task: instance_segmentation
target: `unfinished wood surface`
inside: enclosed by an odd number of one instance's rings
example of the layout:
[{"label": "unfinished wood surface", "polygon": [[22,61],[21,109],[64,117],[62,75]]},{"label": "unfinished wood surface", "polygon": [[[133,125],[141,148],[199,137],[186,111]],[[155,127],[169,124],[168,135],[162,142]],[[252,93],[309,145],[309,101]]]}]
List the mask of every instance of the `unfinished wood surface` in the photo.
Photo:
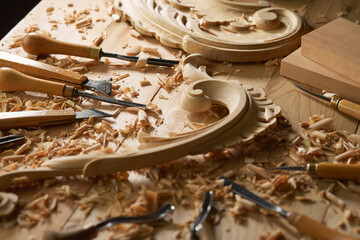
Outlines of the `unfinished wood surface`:
[{"label": "unfinished wood surface", "polygon": [[359,39],[360,35],[360,26],[357,24],[343,18],[339,18],[303,36],[301,43],[301,52],[303,56],[320,64],[327,68],[337,72],[353,80],[358,83],[360,83],[360,43]]},{"label": "unfinished wood surface", "polygon": [[336,93],[341,97],[355,102],[360,103],[360,96],[353,93],[360,90],[360,83],[335,72],[330,69],[323,66],[302,56],[300,48],[291,54],[284,58],[281,62],[280,74],[284,76],[295,80],[308,85],[312,86],[321,90],[326,90],[327,92]]},{"label": "unfinished wood surface", "polygon": [[141,0],[135,1],[122,1],[118,0],[113,4],[120,14],[132,23],[136,30],[145,35],[153,36],[159,39],[164,45],[183,49],[188,53],[200,53],[207,58],[218,61],[245,62],[261,61],[283,56],[295,50],[299,45],[300,36],[306,31],[302,18],[290,11],[283,8],[262,8],[258,10],[250,7],[253,3],[240,4],[239,2],[227,1],[187,1],[186,4],[160,1]]}]

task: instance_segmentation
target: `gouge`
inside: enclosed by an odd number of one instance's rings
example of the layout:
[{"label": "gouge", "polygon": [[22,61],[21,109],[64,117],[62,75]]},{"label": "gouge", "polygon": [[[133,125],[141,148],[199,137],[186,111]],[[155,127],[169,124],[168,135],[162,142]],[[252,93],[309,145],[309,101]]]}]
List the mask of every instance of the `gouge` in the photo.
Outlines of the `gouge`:
[{"label": "gouge", "polygon": [[82,88],[86,87],[88,88],[97,90],[107,95],[111,95],[112,86],[110,82],[113,79],[103,80],[89,80],[86,76],[70,71],[43,63],[19,56],[15,55],[2,51],[0,51],[0,67],[7,67],[12,68],[25,74],[35,77],[67,84],[78,88]]},{"label": "gouge", "polygon": [[0,138],[0,152],[1,152],[6,149],[15,145],[25,140],[25,138],[24,134],[20,133],[21,134],[14,134],[1,137]]},{"label": "gouge", "polygon": [[138,107],[146,109],[146,105],[132,102],[119,100],[112,98],[94,95],[86,92],[80,91],[74,87],[61,83],[53,82],[29,76],[21,73],[15,70],[8,68],[0,68],[0,91],[30,91],[43,93],[67,97],[76,97],[80,96],[93,99],[100,101],[131,107]]},{"label": "gouge", "polygon": [[50,110],[30,111],[8,112],[4,112],[0,113],[0,129],[3,130],[13,128],[24,128],[38,126],[43,126],[64,124],[78,120],[90,118],[92,115],[94,118],[103,117],[109,117],[113,116],[113,115],[91,108],[87,110],[80,112],[75,112],[71,109],[61,110]]},{"label": "gouge", "polygon": [[45,232],[43,240],[88,240],[92,239],[96,237],[98,231],[107,229],[115,225],[123,223],[147,223],[161,220],[165,217],[172,211],[176,208],[172,205],[167,203],[161,207],[156,211],[148,215],[132,217],[115,217],[104,220],[96,224],[90,224],[70,230],[64,231],[63,232],[47,231]]},{"label": "gouge", "polygon": [[309,163],[305,166],[286,166],[270,168],[266,170],[276,170],[299,171],[307,171],[309,174],[317,176],[321,178],[341,179],[346,180],[360,180],[360,164],[344,164],[338,163],[340,164],[332,163],[322,162],[320,163]]},{"label": "gouge", "polygon": [[297,228],[299,232],[312,238],[316,240],[359,240],[359,238],[354,237],[343,234],[328,227],[304,215],[297,212],[290,212],[286,211],[280,207],[269,202],[255,194],[251,192],[245,188],[235,183],[229,179],[223,176],[219,178],[224,180],[224,186],[231,185],[231,189],[234,193],[238,194],[246,199],[255,203],[260,206],[269,210],[277,213],[288,220],[289,222]]},{"label": "gouge", "polygon": [[[90,58],[98,60],[102,57],[109,57],[134,62],[138,61],[138,57],[134,56],[121,55],[113,53],[109,53],[103,52],[101,48],[96,46],[90,46],[78,44],[70,43],[53,39],[47,36],[37,33],[30,33],[24,37],[22,42],[22,46],[25,51],[30,54],[38,55],[57,54],[62,54]],[[179,61],[173,60],[169,60],[158,58],[148,58],[147,61],[148,64],[156,65],[169,66],[175,65],[179,63]]]},{"label": "gouge", "polygon": [[295,86],[309,94],[324,100],[330,102],[330,105],[341,112],[342,112],[358,120],[360,120],[360,105],[356,103],[350,101],[336,96],[329,98],[320,94],[314,92],[298,85],[294,84]]}]

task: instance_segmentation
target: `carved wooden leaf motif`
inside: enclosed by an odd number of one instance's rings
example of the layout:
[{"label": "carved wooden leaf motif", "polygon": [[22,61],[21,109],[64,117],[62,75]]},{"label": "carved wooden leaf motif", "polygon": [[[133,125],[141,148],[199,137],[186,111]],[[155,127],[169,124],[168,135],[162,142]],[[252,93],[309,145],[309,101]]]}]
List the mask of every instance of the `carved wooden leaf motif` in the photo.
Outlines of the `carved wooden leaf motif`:
[{"label": "carved wooden leaf motif", "polygon": [[303,19],[295,13],[283,8],[270,8],[268,1],[245,1],[247,2],[224,0],[134,0],[130,1],[120,0],[115,0],[114,6],[120,14],[130,21],[137,31],[145,35],[156,37],[163,44],[170,47],[181,48],[188,53],[199,53],[210,59],[219,61],[246,62],[261,61],[284,56],[297,49],[300,45],[300,37],[306,30]]},{"label": "carved wooden leaf motif", "polygon": [[183,60],[183,75],[188,80],[189,84],[182,93],[181,102],[182,108],[189,112],[201,112],[209,110],[214,102],[228,108],[228,115],[214,123],[195,131],[180,134],[174,137],[168,136],[155,136],[139,132],[138,141],[143,144],[139,151],[123,154],[101,155],[85,155],[64,157],[45,162],[42,168],[21,170],[7,173],[0,175],[0,190],[6,190],[16,178],[20,177],[32,180],[60,176],[67,176],[83,174],[84,176],[105,175],[117,172],[144,168],[171,161],[190,154],[198,154],[230,147],[238,146],[239,144],[252,141],[254,137],[262,133],[276,124],[276,117],[280,112],[280,107],[273,104],[271,100],[268,100],[263,92],[258,92],[227,80],[223,80],[210,77],[205,71],[206,67],[204,57],[199,54],[193,54]]}]

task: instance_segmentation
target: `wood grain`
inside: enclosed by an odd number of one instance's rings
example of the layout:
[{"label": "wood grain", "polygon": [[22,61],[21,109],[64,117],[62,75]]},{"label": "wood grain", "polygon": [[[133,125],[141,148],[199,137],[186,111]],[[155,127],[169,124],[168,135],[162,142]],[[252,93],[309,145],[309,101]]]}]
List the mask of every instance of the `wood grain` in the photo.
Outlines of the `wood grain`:
[{"label": "wood grain", "polygon": [[345,76],[359,83],[360,83],[360,26],[348,20],[341,18],[335,20],[303,36],[301,42],[301,52],[303,56]]}]

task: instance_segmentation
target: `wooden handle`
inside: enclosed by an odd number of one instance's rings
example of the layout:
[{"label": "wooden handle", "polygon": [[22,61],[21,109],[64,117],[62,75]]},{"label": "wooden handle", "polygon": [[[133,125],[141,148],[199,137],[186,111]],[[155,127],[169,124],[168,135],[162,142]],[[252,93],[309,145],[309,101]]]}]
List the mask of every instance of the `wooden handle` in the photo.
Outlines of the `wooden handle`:
[{"label": "wooden handle", "polygon": [[39,78],[55,81],[59,82],[68,83],[78,88],[82,88],[84,83],[89,79],[86,76],[70,71],[43,63],[26,58],[8,53],[0,50],[0,67],[7,67],[12,68],[25,74]]},{"label": "wooden handle", "polygon": [[60,124],[64,124],[73,121],[75,118],[75,112],[71,108],[66,110],[55,110],[33,111],[7,112],[0,113],[0,129],[3,130],[13,128],[23,128],[35,126],[43,126]]},{"label": "wooden handle", "polygon": [[337,106],[337,108],[339,111],[344,113],[358,120],[360,120],[360,105],[350,101],[349,100],[341,99]]},{"label": "wooden handle", "polygon": [[288,219],[290,223],[294,225],[298,230],[300,232],[303,234],[315,239],[316,240],[359,240],[358,238],[346,235],[327,227],[324,225],[304,215],[300,214],[296,212],[292,212]]},{"label": "wooden handle", "polygon": [[327,163],[323,162],[318,164],[317,176],[323,178],[341,179],[348,180],[359,180],[360,178],[360,164],[341,164]]},{"label": "wooden handle", "polygon": [[97,231],[95,227],[94,226],[90,226],[88,227],[82,227],[76,228],[72,230],[60,232],[50,231],[46,231],[44,235],[44,240],[88,240],[96,237],[97,235]]},{"label": "wooden handle", "polygon": [[22,46],[25,51],[30,54],[38,55],[57,54],[62,54],[83,57],[87,58],[100,59],[100,54],[101,48],[94,46],[89,46],[78,44],[65,42],[53,39],[49,37],[42,34],[36,33],[30,33],[24,37],[22,42]]},{"label": "wooden handle", "polygon": [[31,91],[44,93],[61,96],[69,97],[73,97],[74,88],[65,84],[43,80],[43,79],[32,77],[21,73],[15,70],[8,68],[0,68],[0,90],[5,91]]}]

